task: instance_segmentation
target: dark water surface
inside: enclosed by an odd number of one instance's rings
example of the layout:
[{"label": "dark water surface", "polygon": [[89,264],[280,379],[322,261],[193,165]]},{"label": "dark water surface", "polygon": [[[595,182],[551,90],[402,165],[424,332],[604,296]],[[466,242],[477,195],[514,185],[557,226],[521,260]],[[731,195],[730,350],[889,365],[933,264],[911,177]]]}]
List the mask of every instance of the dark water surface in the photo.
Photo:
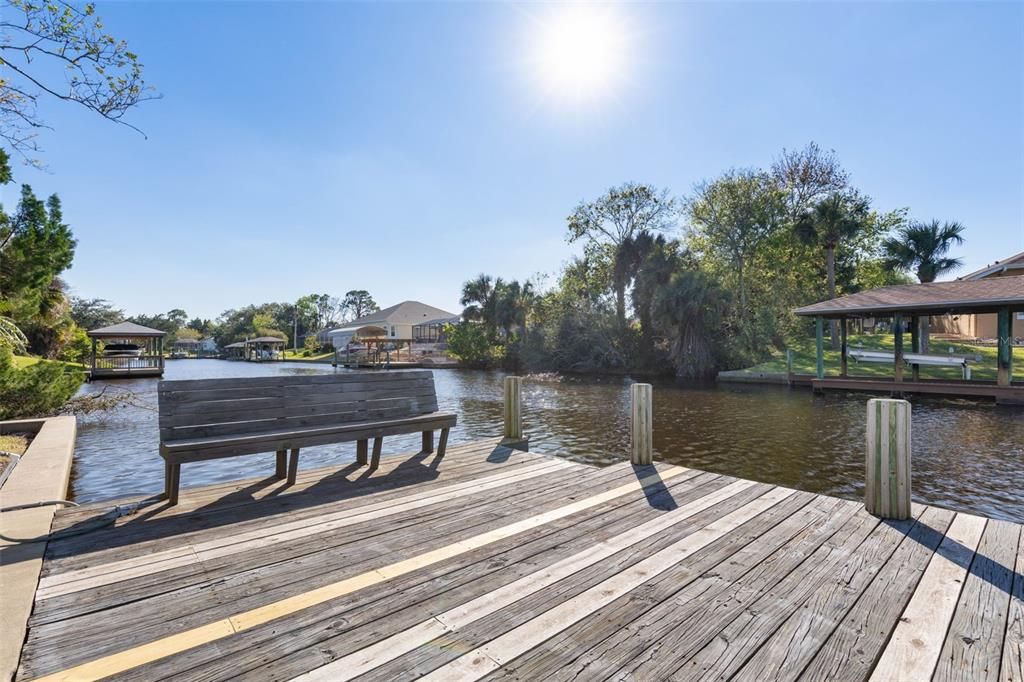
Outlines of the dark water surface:
[{"label": "dark water surface", "polygon": [[[862,495],[866,397],[862,394],[812,395],[809,390],[751,386],[685,387],[668,383],[655,385],[655,456],[663,461],[852,499]],[[915,501],[1024,522],[1024,410],[959,400],[913,399],[913,488]],[[159,456],[155,378],[87,384],[82,392],[131,390],[141,405],[81,417],[79,423],[73,484],[74,497],[81,502],[161,491],[164,467]],[[524,418],[532,449],[595,464],[608,464],[628,458],[628,379],[580,379],[530,375],[523,380]],[[502,373],[437,369],[434,373],[441,408],[459,414],[459,425],[452,433],[452,443],[501,435]],[[336,372],[331,366],[294,363],[251,363],[214,360],[180,360],[167,362],[166,379],[254,376]],[[183,465],[183,486],[267,475],[273,471],[273,454],[266,454]],[[348,463],[354,459],[354,442],[303,449],[302,468]],[[419,450],[419,434],[385,438],[385,454]]]}]

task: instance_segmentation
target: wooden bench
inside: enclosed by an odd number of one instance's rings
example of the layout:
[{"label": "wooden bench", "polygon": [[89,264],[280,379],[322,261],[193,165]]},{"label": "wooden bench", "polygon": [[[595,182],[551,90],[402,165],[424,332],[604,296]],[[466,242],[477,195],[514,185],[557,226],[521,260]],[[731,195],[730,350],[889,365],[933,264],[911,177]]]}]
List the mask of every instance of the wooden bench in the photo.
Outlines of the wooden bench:
[{"label": "wooden bench", "polygon": [[158,384],[160,452],[165,461],[165,494],[172,505],[178,502],[181,463],[269,452],[276,453],[276,476],[295,483],[299,452],[302,447],[356,441],[358,464],[367,465],[368,441],[374,439],[371,467],[378,467],[383,436],[421,432],[423,451],[433,452],[433,430],[441,430],[436,457],[443,457],[450,428],[456,425],[457,415],[438,411],[433,375],[430,371],[352,372],[315,375],[282,375],[271,377],[163,381]]},{"label": "wooden bench", "polygon": [[[902,357],[905,364],[913,365],[956,366],[961,368],[963,378],[967,380],[971,379],[971,372],[970,363],[975,363],[981,360],[981,356],[964,356],[951,354],[947,355],[937,355],[909,352],[905,352]],[[895,360],[894,352],[850,347],[847,351],[847,356],[859,362],[876,362],[892,364]]]}]

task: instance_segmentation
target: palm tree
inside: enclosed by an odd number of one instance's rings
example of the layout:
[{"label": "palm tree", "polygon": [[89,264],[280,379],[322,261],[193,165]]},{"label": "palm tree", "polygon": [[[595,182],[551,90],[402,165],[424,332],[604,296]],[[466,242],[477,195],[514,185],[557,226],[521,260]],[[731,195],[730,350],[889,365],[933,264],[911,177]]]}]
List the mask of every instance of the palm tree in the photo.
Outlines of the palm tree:
[{"label": "palm tree", "polygon": [[899,230],[896,237],[886,239],[882,244],[886,265],[891,269],[904,272],[914,272],[921,283],[933,282],[939,276],[957,269],[963,265],[962,260],[958,258],[951,258],[946,255],[954,244],[959,245],[963,243],[964,226],[958,222],[948,222],[940,224],[939,220],[933,220],[929,223],[914,223]]},{"label": "palm tree", "polygon": [[652,318],[652,303],[659,290],[668,283],[672,276],[682,266],[677,242],[669,242],[659,235],[647,248],[633,278],[633,284],[631,295],[633,306],[640,324],[642,340],[648,350],[653,348],[655,330]]},{"label": "palm tree", "polygon": [[725,293],[712,279],[698,270],[681,270],[672,275],[668,283],[659,288],[652,302],[651,311],[654,322],[671,342],[671,359],[676,369],[677,377],[685,379],[697,379],[712,376],[717,368],[715,332],[719,327],[728,304]]},{"label": "palm tree", "polygon": [[503,284],[500,278],[495,282],[489,275],[481,274],[475,279],[464,283],[460,304],[464,306],[463,319],[482,322],[492,334],[496,331],[495,317],[497,300],[496,302],[495,290]]},{"label": "palm tree", "polygon": [[[615,251],[612,272],[613,288],[618,292],[623,292],[621,299],[617,299],[617,312],[621,300],[623,314],[619,319],[620,325],[624,325],[624,293],[630,283],[635,281],[644,263],[650,254],[665,247],[666,241],[664,236],[655,234],[646,230],[642,230],[634,235],[625,238]],[[633,306],[639,317],[643,316],[634,297]]]},{"label": "palm tree", "polygon": [[[795,225],[796,236],[804,243],[822,248],[825,252],[828,293],[829,299],[836,298],[835,251],[841,244],[854,238],[863,230],[868,209],[868,202],[860,197],[834,193],[823,200],[799,217]],[[839,348],[838,321],[830,320],[831,342],[833,350]]]},{"label": "palm tree", "polygon": [[[887,238],[882,245],[885,266],[892,270],[903,272],[914,272],[921,283],[933,282],[937,277],[960,268],[963,264],[961,259],[946,256],[952,246],[962,244],[965,227],[959,221],[940,223],[937,219],[927,223],[913,223],[900,229],[895,237]],[[928,352],[929,321],[928,316],[923,316],[920,321],[920,352]]]}]

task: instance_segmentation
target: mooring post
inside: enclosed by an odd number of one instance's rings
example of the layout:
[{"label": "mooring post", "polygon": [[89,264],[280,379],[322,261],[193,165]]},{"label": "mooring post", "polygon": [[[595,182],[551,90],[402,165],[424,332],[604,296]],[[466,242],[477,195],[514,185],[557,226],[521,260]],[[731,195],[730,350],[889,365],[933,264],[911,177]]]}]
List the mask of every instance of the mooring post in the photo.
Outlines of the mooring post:
[{"label": "mooring post", "polygon": [[523,430],[521,400],[521,378],[517,376],[507,376],[504,380],[504,438],[508,440],[514,440],[518,441],[523,439]]},{"label": "mooring post", "polygon": [[911,508],[911,407],[908,401],[900,399],[870,399],[867,404],[866,471],[865,506],[868,512],[881,518],[901,520],[910,518]]},{"label": "mooring post", "polygon": [[650,465],[653,460],[653,408],[652,385],[636,383],[631,386],[631,462],[635,465]]}]

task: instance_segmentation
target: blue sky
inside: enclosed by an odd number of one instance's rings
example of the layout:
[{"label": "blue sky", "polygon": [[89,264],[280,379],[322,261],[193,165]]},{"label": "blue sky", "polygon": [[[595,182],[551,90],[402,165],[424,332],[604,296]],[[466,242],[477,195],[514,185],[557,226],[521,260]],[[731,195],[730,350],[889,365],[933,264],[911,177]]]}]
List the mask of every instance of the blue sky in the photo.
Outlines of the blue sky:
[{"label": "blue sky", "polygon": [[[1024,4],[808,3],[623,4],[613,9],[626,40],[621,67],[601,96],[572,100],[551,95],[537,80],[536,37],[555,10],[552,5],[496,3],[317,3],[99,2],[107,28],[140,54],[149,80],[164,96],[130,115],[149,139],[67,106],[47,102],[40,112],[54,129],[41,136],[48,173],[17,167],[15,180],[32,184],[39,194],[58,192],[80,244],[68,281],[79,296],[107,298],[132,313],[161,312],[177,306],[205,318],[251,302],[291,301],[306,293],[368,288],[382,306],[413,298],[455,311],[461,283],[482,271],[520,280],[539,272],[554,273],[574,251],[565,241],[565,217],[577,203],[624,181],[649,182],[685,196],[697,182],[732,166],[767,166],[783,147],[796,148],[811,140],[835,150],[857,184],[882,211],[907,206],[916,219],[959,220],[967,226],[966,271],[1024,249]],[[6,187],[2,203],[13,208],[17,188]]]}]

